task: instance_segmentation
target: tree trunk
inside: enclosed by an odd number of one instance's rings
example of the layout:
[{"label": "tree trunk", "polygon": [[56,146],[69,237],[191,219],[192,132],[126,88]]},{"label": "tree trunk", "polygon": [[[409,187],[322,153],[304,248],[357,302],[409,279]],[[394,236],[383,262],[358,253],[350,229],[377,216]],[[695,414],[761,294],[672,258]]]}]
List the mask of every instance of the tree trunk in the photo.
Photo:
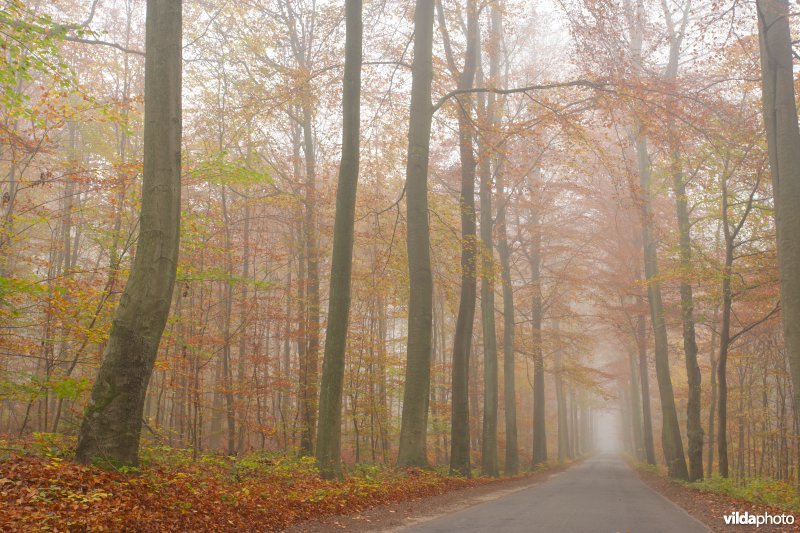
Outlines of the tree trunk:
[{"label": "tree trunk", "polygon": [[144,400],[170,307],[177,267],[180,219],[181,105],[181,7],[182,3],[168,0],[148,0],[146,24],[144,159],[143,183],[139,238],[133,266],[114,318],[111,332],[78,438],[76,460],[85,464],[97,461],[126,465],[137,465]]},{"label": "tree trunk", "polygon": [[558,452],[558,459],[559,463],[563,463],[566,459],[571,458],[569,427],[566,400],[564,389],[563,373],[564,373],[562,348],[559,336],[560,334],[559,319],[553,320],[554,332],[557,337],[555,340],[556,345],[554,351],[555,361],[555,383],[557,410]]},{"label": "tree trunk", "polygon": [[660,286],[656,244],[653,232],[651,188],[651,166],[647,148],[647,143],[641,131],[642,124],[636,123],[635,145],[640,177],[642,221],[642,237],[644,253],[645,276],[647,281],[648,299],[655,341],[655,352],[656,374],[658,380],[662,414],[662,444],[670,477],[680,479],[688,479],[688,474],[681,437],[670,374],[667,331]]},{"label": "tree trunk", "polygon": [[222,186],[221,193],[225,240],[226,264],[227,279],[224,283],[223,290],[224,309],[223,324],[222,376],[223,380],[227,429],[227,445],[226,452],[230,457],[236,454],[235,444],[236,423],[233,388],[234,390],[233,377],[232,356],[231,352],[232,342],[231,322],[232,318],[233,294],[233,272],[232,245],[230,231],[230,221],[228,212],[227,193],[227,186]]},{"label": "tree trunk", "polygon": [[544,371],[542,337],[543,306],[540,274],[541,250],[541,236],[538,215],[534,210],[531,214],[532,231],[531,240],[531,251],[529,258],[531,269],[531,283],[533,288],[532,319],[534,379],[533,388],[533,443],[532,466],[535,467],[547,461],[545,403],[545,375]]},{"label": "tree trunk", "polygon": [[697,359],[698,351],[695,330],[693,293],[689,275],[692,271],[691,256],[691,240],[686,188],[683,174],[678,167],[679,154],[673,152],[673,159],[673,180],[679,236],[679,248],[681,275],[680,289],[683,338],[688,385],[687,422],[689,482],[703,479],[703,446],[704,434],[701,421],[701,374]]},{"label": "tree trunk", "polygon": [[797,273],[800,266],[800,212],[797,207],[800,203],[800,137],[794,85],[793,45],[789,22],[790,12],[788,0],[757,0],[762,76],[762,101],[774,195],[781,305],[786,352],[793,384],[793,402],[795,417],[800,411],[800,277]]},{"label": "tree trunk", "polygon": [[316,219],[316,157],[314,145],[312,110],[307,102],[302,107],[302,123],[306,178],[305,189],[305,208],[303,222],[303,244],[305,251],[304,256],[306,263],[306,278],[300,282],[305,283],[306,315],[304,326],[305,334],[305,351],[300,361],[301,373],[299,406],[300,420],[300,453],[306,455],[312,455],[314,448],[313,438],[316,426],[320,307],[319,278]]},{"label": "tree trunk", "polygon": [[719,460],[719,473],[721,477],[728,478],[729,472],[727,437],[727,401],[728,397],[727,378],[727,359],[731,338],[730,327],[732,304],[732,295],[731,282],[733,255],[733,238],[728,221],[728,210],[727,187],[723,175],[722,192],[722,212],[723,232],[725,240],[725,259],[722,275],[722,316],[720,326],[720,346],[717,371],[718,391],[718,418],[717,441]]},{"label": "tree trunk", "polygon": [[[493,159],[495,162],[494,177],[498,205],[496,217],[497,245],[501,272],[503,301],[503,339],[505,434],[505,476],[515,476],[519,470],[518,434],[516,408],[515,357],[515,315],[506,219],[509,198],[506,194],[503,172],[503,154],[496,154]],[[501,6],[495,4],[490,8],[492,42],[489,47],[490,77],[495,85],[499,86],[501,65],[500,51],[502,47],[503,25]]]},{"label": "tree trunk", "polygon": [[342,150],[337,187],[328,317],[320,392],[319,416],[316,457],[322,474],[327,477],[337,477],[341,475],[340,463],[342,388],[345,365],[345,354],[351,299],[352,260],[354,236],[356,196],[359,173],[360,145],[360,109],[362,42],[362,0],[345,0],[346,31],[345,60],[343,83],[343,117]]},{"label": "tree trunk", "polygon": [[637,362],[635,352],[629,347],[628,352],[630,379],[630,397],[631,415],[630,419],[632,431],[632,442],[636,458],[640,460],[646,460],[642,427],[642,423],[641,394],[639,384],[639,375]]},{"label": "tree trunk", "polygon": [[711,477],[713,472],[713,468],[715,444],[715,417],[717,402],[717,381],[716,374],[717,372],[716,345],[718,335],[716,327],[718,322],[719,314],[719,307],[715,306],[712,325],[711,346],[709,356],[710,360],[711,394],[709,409],[708,438],[709,436],[706,467],[706,476]]},{"label": "tree trunk", "polygon": [[[474,186],[476,175],[476,164],[472,141],[474,133],[472,123],[473,97],[469,94],[459,97],[458,127],[461,170],[460,212],[461,216],[461,281],[459,306],[454,337],[451,371],[452,380],[451,415],[450,472],[471,478],[470,451],[469,403],[468,395],[469,373],[469,358],[471,350],[477,288],[475,263],[476,257],[476,215]],[[473,89],[478,57],[478,16],[475,0],[469,0],[467,6],[467,47],[465,52],[463,72],[458,74],[452,54],[441,2],[436,2],[449,66],[452,74],[459,77],[458,90]]]},{"label": "tree trunk", "polygon": [[[481,162],[480,199],[482,273],[481,282],[481,311],[483,338],[484,368],[484,401],[482,451],[482,471],[485,476],[499,476],[497,441],[498,429],[498,361],[496,343],[496,329],[494,311],[494,274],[492,232],[491,174],[487,157],[482,157],[485,162]],[[484,149],[484,156],[488,155]]]},{"label": "tree trunk", "polygon": [[414,18],[414,57],[412,67],[412,79],[407,169],[406,174],[407,242],[410,288],[409,292],[407,358],[398,459],[398,466],[427,466],[426,439],[430,378],[433,279],[431,271],[427,184],[432,112],[431,91],[432,75],[432,45],[434,10],[434,0],[417,0]]},{"label": "tree trunk", "polygon": [[637,321],[637,328],[636,333],[639,356],[639,370],[642,400],[642,421],[645,456],[647,464],[654,465],[656,464],[655,456],[650,398],[649,375],[649,364],[647,354],[646,331],[646,319],[643,314],[639,314]]}]

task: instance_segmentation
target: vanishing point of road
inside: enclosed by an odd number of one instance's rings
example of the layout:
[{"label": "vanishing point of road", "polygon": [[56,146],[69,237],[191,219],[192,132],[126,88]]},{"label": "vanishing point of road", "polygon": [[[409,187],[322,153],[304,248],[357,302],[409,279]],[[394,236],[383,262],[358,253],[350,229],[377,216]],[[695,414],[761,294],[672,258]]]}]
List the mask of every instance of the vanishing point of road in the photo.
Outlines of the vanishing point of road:
[{"label": "vanishing point of road", "polygon": [[421,523],[408,527],[403,531],[416,532],[462,532],[469,531],[495,533],[508,532],[611,533],[705,533],[710,529],[643,483],[636,474],[621,458],[614,454],[599,454],[555,476],[546,482]]}]

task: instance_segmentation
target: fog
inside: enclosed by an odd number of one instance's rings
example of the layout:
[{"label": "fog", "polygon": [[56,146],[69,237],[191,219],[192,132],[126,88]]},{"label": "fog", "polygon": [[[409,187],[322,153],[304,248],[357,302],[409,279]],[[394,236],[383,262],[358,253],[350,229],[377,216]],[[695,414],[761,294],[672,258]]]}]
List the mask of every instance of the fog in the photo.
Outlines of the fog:
[{"label": "fog", "polygon": [[620,453],[622,449],[622,424],[620,411],[616,409],[605,409],[596,412],[594,417],[595,429],[596,448],[598,452],[615,453]]}]

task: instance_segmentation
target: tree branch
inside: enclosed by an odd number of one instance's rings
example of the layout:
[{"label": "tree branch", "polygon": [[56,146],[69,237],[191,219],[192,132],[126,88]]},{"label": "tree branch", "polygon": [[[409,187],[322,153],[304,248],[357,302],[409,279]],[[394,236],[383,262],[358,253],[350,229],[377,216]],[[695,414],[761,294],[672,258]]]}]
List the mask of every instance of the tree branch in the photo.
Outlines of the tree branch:
[{"label": "tree branch", "polygon": [[126,53],[145,56],[145,52],[134,49],[130,49],[116,43],[101,40],[81,38],[82,37],[67,36],[63,39],[67,41],[85,44],[98,45],[102,45],[111,47]]},{"label": "tree branch", "polygon": [[462,94],[473,93],[489,93],[505,95],[509,94],[524,93],[541,90],[570,87],[584,87],[599,90],[607,90],[610,84],[604,81],[598,82],[593,82],[589,80],[580,79],[568,82],[560,82],[548,84],[541,84],[509,89],[494,88],[490,87],[486,88],[458,89],[449,92],[442,96],[432,107],[432,114],[441,108],[449,99]]}]

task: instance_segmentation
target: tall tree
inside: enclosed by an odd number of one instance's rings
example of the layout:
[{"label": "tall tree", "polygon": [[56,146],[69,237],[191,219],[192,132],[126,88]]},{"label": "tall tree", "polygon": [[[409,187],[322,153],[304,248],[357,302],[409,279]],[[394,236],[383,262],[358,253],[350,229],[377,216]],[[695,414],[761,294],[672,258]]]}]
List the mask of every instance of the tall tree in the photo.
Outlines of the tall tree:
[{"label": "tall tree", "polygon": [[[494,141],[494,132],[497,128],[498,116],[498,100],[496,94],[489,92],[485,112],[486,132],[480,138],[480,161],[479,165],[480,183],[479,188],[480,208],[481,266],[481,319],[483,338],[484,366],[484,408],[482,442],[482,471],[484,475],[495,476],[499,475],[498,453],[498,408],[499,401],[498,364],[494,298],[495,294],[494,275],[494,260],[492,192],[493,151],[496,147]],[[493,25],[488,48],[490,52],[490,85],[497,86],[500,76],[498,55],[499,35],[495,35]]]},{"label": "tall tree", "polygon": [[788,0],[756,0],[761,62],[762,94],[762,108],[766,132],[774,198],[781,303],[785,344],[793,385],[794,413],[800,413],[800,277],[797,272],[800,267],[800,210],[800,134],[795,93],[795,77],[793,61],[793,43],[789,21],[790,13]]},{"label": "tall tree", "polygon": [[533,382],[533,443],[532,464],[533,468],[547,461],[546,418],[545,405],[545,375],[543,355],[543,344],[542,325],[544,312],[541,277],[541,226],[538,211],[533,207],[530,214],[531,233],[530,240],[530,250],[527,252],[531,271],[531,283],[533,291],[531,318],[534,375]]},{"label": "tall tree", "polygon": [[[703,478],[703,444],[704,436],[701,420],[701,374],[697,359],[698,351],[695,328],[693,291],[690,278],[692,267],[691,228],[686,187],[687,177],[683,171],[681,154],[674,120],[670,119],[667,124],[670,148],[670,161],[679,237],[679,256],[681,272],[680,285],[681,315],[683,330],[683,340],[688,386],[687,413],[687,435],[688,475],[690,481],[695,481]],[[682,5],[682,16],[677,25],[666,0],[662,0],[662,7],[665,17],[669,42],[669,57],[664,76],[667,82],[675,84],[678,72],[680,53],[688,22],[692,1],[688,0]]]},{"label": "tall tree", "polygon": [[430,256],[430,233],[428,207],[428,169],[432,115],[431,87],[433,74],[432,55],[434,0],[417,0],[414,18],[414,35],[410,115],[406,177],[407,245],[409,276],[409,288],[407,356],[398,459],[399,466],[426,466],[428,462],[426,452],[427,418],[430,387],[433,283]]},{"label": "tall tree", "polygon": [[[662,444],[670,477],[682,479],[687,479],[688,475],[670,375],[667,330],[665,314],[660,285],[657,252],[657,244],[654,234],[652,199],[652,169],[645,129],[641,119],[637,115],[634,119],[634,129],[632,139],[636,155],[639,178],[639,200],[641,207],[641,223],[645,278],[647,282],[647,292],[655,343],[655,362],[662,412]],[[634,67],[641,72],[642,62],[643,33],[645,25],[644,17],[645,13],[643,0],[637,0],[635,7],[628,2],[627,16],[631,35],[630,50]]]},{"label": "tall tree", "polygon": [[[471,477],[470,452],[469,403],[469,358],[471,352],[477,288],[476,275],[476,217],[475,194],[476,164],[473,143],[474,132],[472,112],[474,105],[473,95],[467,92],[458,98],[458,128],[461,169],[460,211],[461,217],[461,280],[458,312],[454,337],[451,371],[452,387],[450,471],[464,476]],[[478,12],[475,0],[467,0],[467,45],[465,50],[463,70],[459,73],[452,50],[441,0],[436,3],[443,40],[446,58],[452,75],[458,78],[458,90],[469,91],[474,85],[479,53]]]},{"label": "tall tree", "polygon": [[[499,153],[496,157],[495,182],[498,205],[496,218],[498,255],[500,264],[503,301],[503,342],[505,430],[505,462],[504,473],[508,476],[515,476],[519,470],[518,435],[516,405],[515,324],[514,296],[511,273],[511,265],[506,213],[509,207],[510,196],[506,190],[503,168],[503,157]],[[495,79],[499,78],[500,62],[500,42],[503,32],[502,11],[496,3],[491,9],[491,33],[494,45],[490,48],[490,75]]]},{"label": "tall tree", "polygon": [[345,353],[350,312],[352,267],[356,198],[360,161],[360,101],[363,27],[362,20],[362,0],[345,0],[346,33],[344,74],[343,79],[342,152],[339,170],[334,228],[328,317],[320,392],[316,458],[321,471],[327,478],[341,475],[340,464],[342,391],[345,364]]},{"label": "tall tree", "polygon": [[146,392],[169,311],[176,274],[179,245],[181,176],[181,134],[182,2],[174,0],[148,0],[146,23],[144,162],[139,238],[133,266],[115,314],[111,331],[78,438],[76,460],[83,463],[98,461],[124,465],[136,465]]},{"label": "tall tree", "polygon": [[564,392],[564,371],[562,343],[560,336],[560,320],[557,318],[553,320],[553,327],[555,336],[554,363],[555,363],[554,376],[556,394],[557,412],[557,420],[558,448],[557,455],[559,463],[563,463],[567,459],[572,458],[572,452],[570,444],[568,417],[566,401],[566,396]]}]

